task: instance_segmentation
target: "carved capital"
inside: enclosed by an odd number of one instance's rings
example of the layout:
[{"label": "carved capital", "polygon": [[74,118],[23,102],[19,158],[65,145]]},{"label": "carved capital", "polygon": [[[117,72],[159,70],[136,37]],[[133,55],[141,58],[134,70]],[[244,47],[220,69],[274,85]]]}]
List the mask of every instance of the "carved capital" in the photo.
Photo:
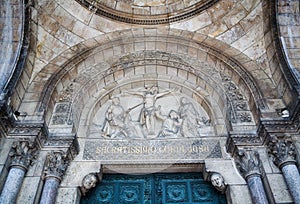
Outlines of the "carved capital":
[{"label": "carved capital", "polygon": [[25,170],[27,170],[29,166],[33,164],[36,159],[38,155],[38,150],[37,145],[35,142],[29,141],[17,141],[13,143],[9,156],[13,159],[12,160],[11,166],[17,166],[22,168]]},{"label": "carved capital", "polygon": [[261,161],[259,157],[259,153],[257,151],[251,150],[246,150],[242,149],[240,150],[239,150],[237,155],[236,158],[236,163],[239,170],[242,176],[246,179],[250,176],[255,175],[261,175]]},{"label": "carved capital", "polygon": [[66,153],[62,151],[52,151],[47,155],[46,160],[46,164],[44,172],[46,178],[48,177],[52,177],[57,178],[60,182],[69,164],[69,159]]},{"label": "carved capital", "polygon": [[269,148],[269,154],[272,156],[274,164],[281,168],[285,165],[292,163],[296,163],[296,158],[295,147],[291,138],[283,138],[285,137],[280,138],[275,136],[272,136],[268,146]]}]

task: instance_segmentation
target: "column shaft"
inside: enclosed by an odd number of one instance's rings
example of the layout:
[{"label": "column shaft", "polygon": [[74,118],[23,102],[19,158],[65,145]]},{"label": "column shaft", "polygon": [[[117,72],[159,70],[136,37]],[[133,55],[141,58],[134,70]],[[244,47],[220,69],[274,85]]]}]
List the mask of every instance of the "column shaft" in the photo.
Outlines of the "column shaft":
[{"label": "column shaft", "polygon": [[260,175],[252,175],[247,178],[247,182],[251,195],[251,196],[253,203],[262,204],[268,204],[268,199],[267,199],[265,191],[263,185]]},{"label": "column shaft", "polygon": [[55,204],[57,194],[60,182],[57,178],[52,177],[48,177],[45,182],[43,189],[42,195],[41,197],[40,204]]},{"label": "column shaft", "polygon": [[8,204],[15,203],[16,199],[21,187],[26,171],[25,170],[20,168],[12,167],[10,170],[3,188],[0,198],[0,203],[3,204]]},{"label": "column shaft", "polygon": [[286,165],[281,168],[286,182],[288,186],[290,192],[293,198],[295,203],[300,203],[300,176],[297,168],[295,164],[290,164]]}]

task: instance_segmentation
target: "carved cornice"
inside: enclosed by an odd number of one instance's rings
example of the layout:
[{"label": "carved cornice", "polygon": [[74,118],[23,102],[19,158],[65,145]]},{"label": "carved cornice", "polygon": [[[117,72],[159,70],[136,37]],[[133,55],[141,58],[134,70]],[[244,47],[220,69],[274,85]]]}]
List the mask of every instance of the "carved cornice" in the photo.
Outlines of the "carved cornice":
[{"label": "carved cornice", "polygon": [[236,161],[236,164],[242,176],[246,179],[250,177],[250,176],[261,175],[261,161],[259,157],[259,153],[258,152],[254,150],[250,150],[240,149],[237,153],[235,161]]},{"label": "carved cornice", "polygon": [[62,148],[67,148],[70,155],[68,156],[71,156],[73,159],[79,152],[79,146],[78,141],[75,134],[70,135],[52,136],[49,137],[47,133],[44,132],[46,130],[44,129],[43,129],[43,133],[38,135],[38,140],[41,146],[44,147],[53,148],[57,147]]},{"label": "carved cornice", "polygon": [[73,158],[78,154],[79,150],[79,145],[75,133],[71,134],[63,135],[54,135],[56,136],[50,135],[50,134],[47,127],[44,122],[40,121],[36,121],[38,122],[19,122],[15,123],[13,127],[8,128],[7,133],[8,131],[8,137],[20,139],[36,139],[37,145],[40,147],[48,147],[57,148],[55,147],[63,148],[67,148],[72,158]]},{"label": "carved cornice", "polygon": [[282,137],[272,136],[270,139],[268,147],[269,149],[269,154],[272,156],[274,164],[281,168],[286,165],[291,164],[291,163],[294,164],[296,163],[296,158],[295,147],[291,138],[289,137]]},{"label": "carved cornice", "polygon": [[264,138],[261,137],[256,134],[251,133],[247,134],[246,133],[242,134],[235,134],[231,133],[227,140],[226,145],[226,147],[227,151],[233,154],[237,149],[238,146],[250,146],[248,145],[254,146],[258,146],[263,144]]},{"label": "carved cornice", "polygon": [[282,133],[287,132],[291,133],[296,132],[299,130],[299,118],[295,118],[295,120],[280,120],[276,119],[272,120],[263,120],[262,122],[263,126],[267,129],[268,132],[273,133]]},{"label": "carved cornice", "polygon": [[66,152],[60,151],[51,151],[51,152],[47,154],[46,160],[46,164],[44,172],[45,176],[45,178],[53,178],[53,177],[61,181],[62,178],[69,164],[70,160]]},{"label": "carved cornice", "polygon": [[130,13],[125,12],[116,10],[117,9],[110,8],[104,4],[96,1],[86,0],[75,0],[80,4],[88,9],[101,16],[114,20],[126,23],[144,25],[153,25],[166,24],[179,21],[185,19],[186,19],[198,14],[204,10],[207,9],[214,4],[220,0],[211,0],[201,1],[197,5],[197,3],[193,5],[188,8],[181,9],[174,12],[158,15],[139,15],[132,12]]},{"label": "carved cornice", "polygon": [[9,156],[12,158],[11,166],[18,167],[19,167],[25,170],[26,171],[30,165],[32,165],[36,159],[38,155],[38,148],[36,142],[28,141],[17,141],[13,143]]}]

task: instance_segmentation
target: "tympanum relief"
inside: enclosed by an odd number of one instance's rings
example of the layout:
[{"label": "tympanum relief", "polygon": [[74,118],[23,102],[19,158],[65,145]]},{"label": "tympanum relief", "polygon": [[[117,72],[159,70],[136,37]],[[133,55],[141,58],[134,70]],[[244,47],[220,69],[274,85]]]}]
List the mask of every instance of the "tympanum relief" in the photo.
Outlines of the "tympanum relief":
[{"label": "tympanum relief", "polygon": [[110,98],[100,109],[95,116],[94,120],[89,132],[91,137],[99,137],[109,139],[132,138],[148,139],[179,138],[193,138],[211,135],[213,131],[210,118],[201,106],[196,104],[193,100],[174,89],[161,89],[156,86],[152,86],[150,87],[146,87],[124,91],[121,93]]}]

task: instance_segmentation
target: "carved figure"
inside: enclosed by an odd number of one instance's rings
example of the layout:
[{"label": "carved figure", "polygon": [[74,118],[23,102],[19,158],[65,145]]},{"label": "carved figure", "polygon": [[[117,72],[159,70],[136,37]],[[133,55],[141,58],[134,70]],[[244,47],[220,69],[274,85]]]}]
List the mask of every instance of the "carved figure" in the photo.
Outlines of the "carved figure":
[{"label": "carved figure", "polygon": [[120,101],[118,97],[112,99],[112,103],[108,108],[105,114],[105,119],[102,131],[104,137],[114,138],[118,136],[123,136],[127,137],[129,133],[128,129],[126,125],[129,120],[129,116],[127,112],[125,112],[123,108],[120,104]]},{"label": "carved figure", "polygon": [[86,175],[83,179],[82,181],[82,185],[81,190],[84,196],[90,189],[91,189],[95,187],[98,181],[98,180],[97,176],[93,173]]},{"label": "carved figure", "polygon": [[219,191],[224,192],[226,188],[225,184],[224,179],[219,173],[212,173],[211,177],[210,177],[212,185]]},{"label": "carved figure", "polygon": [[159,135],[159,137],[164,137],[168,136],[175,137],[182,136],[181,131],[182,124],[182,120],[179,116],[179,115],[175,110],[171,110],[169,113],[168,117],[164,120],[161,132]]},{"label": "carved figure", "polygon": [[197,111],[192,103],[188,101],[188,99],[184,97],[182,97],[180,101],[181,104],[180,105],[178,112],[183,121],[182,126],[182,130],[187,137],[195,137],[199,135],[199,128],[206,126],[210,124],[210,121],[208,120],[204,117],[200,117],[199,113]]},{"label": "carved figure", "polygon": [[153,86],[150,88],[146,88],[146,92],[130,92],[130,94],[138,95],[143,97],[143,107],[140,114],[139,120],[140,124],[144,127],[148,134],[154,134],[155,128],[155,122],[157,109],[155,105],[157,99],[161,97],[171,93],[171,91],[167,91],[160,93],[159,94],[158,88],[157,86]]}]

